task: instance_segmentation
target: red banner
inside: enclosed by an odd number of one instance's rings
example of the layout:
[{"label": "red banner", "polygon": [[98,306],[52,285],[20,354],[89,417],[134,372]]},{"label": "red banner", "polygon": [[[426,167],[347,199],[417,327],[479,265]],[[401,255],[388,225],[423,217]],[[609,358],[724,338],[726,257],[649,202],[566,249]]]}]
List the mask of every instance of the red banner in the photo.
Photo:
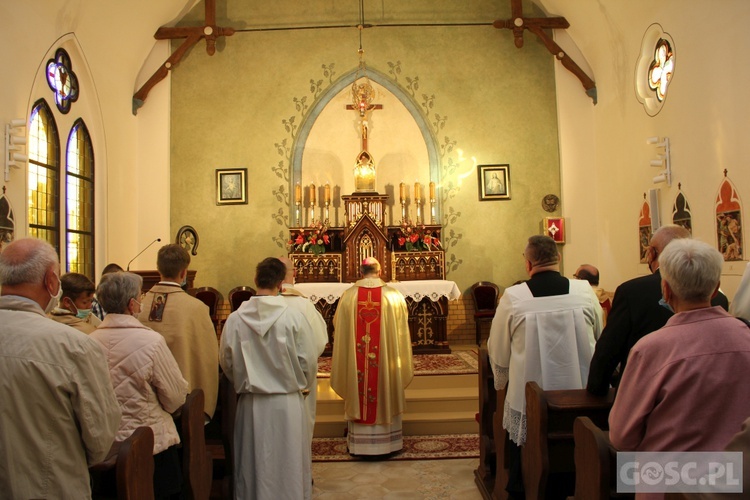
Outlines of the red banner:
[{"label": "red banner", "polygon": [[381,287],[371,288],[360,287],[358,291],[356,344],[356,355],[360,412],[360,419],[357,423],[375,424],[378,398],[378,385],[380,350],[381,313]]}]

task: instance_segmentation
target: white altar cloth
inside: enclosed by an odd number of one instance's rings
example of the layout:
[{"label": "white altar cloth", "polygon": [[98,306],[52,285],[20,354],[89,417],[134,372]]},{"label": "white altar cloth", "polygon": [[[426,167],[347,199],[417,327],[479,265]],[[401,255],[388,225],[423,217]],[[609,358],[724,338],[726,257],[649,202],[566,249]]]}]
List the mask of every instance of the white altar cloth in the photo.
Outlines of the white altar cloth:
[{"label": "white altar cloth", "polygon": [[[405,297],[409,297],[418,302],[427,297],[436,302],[442,297],[446,297],[450,300],[457,300],[461,294],[455,282],[444,280],[416,280],[414,281],[404,281],[388,282],[389,285],[399,290]],[[344,291],[351,287],[353,283],[297,283],[294,288],[306,295],[314,304],[323,299],[330,304],[334,303],[340,298]]]}]

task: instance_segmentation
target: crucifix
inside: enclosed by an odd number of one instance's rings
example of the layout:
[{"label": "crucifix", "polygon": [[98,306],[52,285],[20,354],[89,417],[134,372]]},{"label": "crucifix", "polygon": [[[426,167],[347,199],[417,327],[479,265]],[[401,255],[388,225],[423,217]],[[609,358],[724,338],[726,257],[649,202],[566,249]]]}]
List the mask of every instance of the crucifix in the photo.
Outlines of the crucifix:
[{"label": "crucifix", "polygon": [[216,25],[216,0],[205,0],[205,21],[204,26],[190,27],[160,27],[153,37],[158,40],[167,40],[184,38],[184,41],[133,96],[133,115],[142,106],[148,94],[153,87],[167,76],[168,72],[178,64],[187,51],[197,43],[202,38],[206,40],[206,51],[209,56],[215,55],[216,47],[216,41],[219,37],[234,35],[235,29],[228,27],[220,27]]},{"label": "crucifix", "polygon": [[544,30],[549,29],[566,29],[570,26],[568,21],[563,17],[537,18],[523,17],[522,0],[511,0],[511,19],[493,21],[493,27],[500,29],[509,29],[513,31],[514,43],[517,48],[522,48],[524,43],[523,33],[525,29],[535,34],[542,42],[548,50],[552,54],[572,73],[580,80],[586,91],[587,95],[592,98],[595,105],[597,101],[597,94],[595,82],[586,74]]}]

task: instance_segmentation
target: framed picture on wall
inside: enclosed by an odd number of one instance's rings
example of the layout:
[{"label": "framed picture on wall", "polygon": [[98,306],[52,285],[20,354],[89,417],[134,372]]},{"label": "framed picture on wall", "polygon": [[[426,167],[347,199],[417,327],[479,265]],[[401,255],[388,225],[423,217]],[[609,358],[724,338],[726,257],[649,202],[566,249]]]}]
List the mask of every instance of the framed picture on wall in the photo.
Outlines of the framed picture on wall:
[{"label": "framed picture on wall", "polygon": [[217,205],[243,204],[247,204],[247,169],[216,169],[216,179]]},{"label": "framed picture on wall", "polygon": [[478,179],[479,201],[500,200],[507,200],[511,199],[510,192],[509,164],[501,164],[499,165],[478,165]]}]

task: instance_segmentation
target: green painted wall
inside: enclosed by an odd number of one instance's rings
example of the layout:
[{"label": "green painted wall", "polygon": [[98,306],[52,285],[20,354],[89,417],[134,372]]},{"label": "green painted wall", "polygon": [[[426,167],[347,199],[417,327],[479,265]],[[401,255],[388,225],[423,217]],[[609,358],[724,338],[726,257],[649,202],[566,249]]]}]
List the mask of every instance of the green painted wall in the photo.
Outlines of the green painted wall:
[{"label": "green painted wall", "polygon": [[[540,232],[542,218],[552,215],[542,209],[541,200],[548,193],[560,195],[558,139],[553,58],[529,33],[522,51],[515,48],[510,32],[488,26],[375,28],[362,32],[368,67],[390,76],[420,103],[421,109],[441,150],[441,172],[443,187],[444,238],[450,277],[464,291],[478,280],[491,280],[504,287],[525,276],[521,255],[527,236]],[[299,128],[318,95],[357,65],[358,34],[355,28],[261,32],[240,32],[220,43],[221,50],[209,58],[201,41],[172,73],[171,168],[171,233],[185,224],[194,226],[201,240],[192,267],[198,270],[197,285],[215,287],[225,293],[235,285],[252,284],[255,264],[266,256],[286,253],[279,245],[290,215],[288,209],[290,156]],[[478,202],[476,164],[510,163],[512,200]],[[248,205],[216,206],[215,169],[248,168]],[[218,24],[240,27],[243,14],[228,10]],[[471,16],[488,21],[509,15],[504,13]],[[462,16],[446,11],[444,18],[451,22]],[[435,2],[445,7],[455,2]],[[202,11],[190,15],[202,18]]]}]

